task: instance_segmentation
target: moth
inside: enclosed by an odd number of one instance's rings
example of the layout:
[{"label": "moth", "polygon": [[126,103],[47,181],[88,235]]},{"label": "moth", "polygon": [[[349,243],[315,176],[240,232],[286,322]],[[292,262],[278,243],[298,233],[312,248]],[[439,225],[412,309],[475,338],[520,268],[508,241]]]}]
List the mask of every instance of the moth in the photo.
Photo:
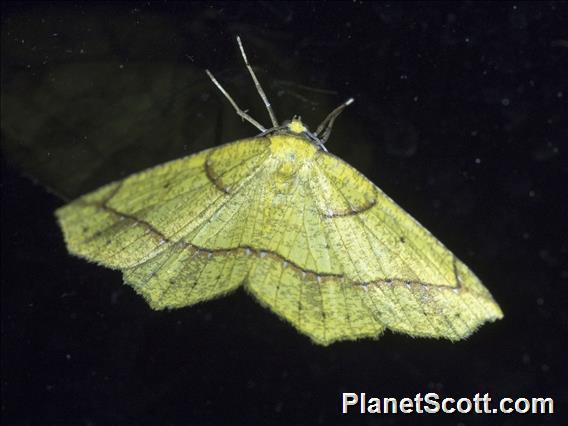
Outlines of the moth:
[{"label": "moth", "polygon": [[213,148],[157,166],[104,186],[57,210],[56,214],[70,252],[87,260],[122,271],[125,282],[146,299],[152,309],[179,308],[222,296],[242,287],[261,303],[320,345],[327,345],[336,341],[378,337],[387,329],[409,335],[457,340],[465,338],[485,322],[503,318],[503,313],[488,291],[470,269],[428,231],[357,170],[327,150],[326,145],[336,118],[354,99],[349,99],[333,110],[313,132],[297,117],[280,124],[247,58],[241,40],[237,38],[241,55],[270,117],[271,127],[267,128],[241,109],[208,69],[206,73],[234,108],[237,114],[261,131],[256,136]]}]

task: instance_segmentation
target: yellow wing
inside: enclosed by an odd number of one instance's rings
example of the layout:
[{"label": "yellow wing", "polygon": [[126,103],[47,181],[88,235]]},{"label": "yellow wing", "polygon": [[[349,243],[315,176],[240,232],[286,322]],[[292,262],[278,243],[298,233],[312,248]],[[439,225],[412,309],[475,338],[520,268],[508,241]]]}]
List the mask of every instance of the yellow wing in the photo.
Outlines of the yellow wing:
[{"label": "yellow wing", "polygon": [[304,138],[277,135],[240,141],[171,162],[104,187],[75,201],[57,212],[70,252],[110,267],[123,270],[125,282],[133,286],[155,309],[186,306],[227,293],[243,283],[257,299],[321,345],[340,340],[379,336],[386,327],[410,334],[458,339],[467,336],[482,322],[502,317],[501,311],[475,276],[430,234],[358,172],[340,160],[319,150]]},{"label": "yellow wing", "polygon": [[414,219],[357,171],[341,160],[331,155],[323,153],[318,157],[312,170],[311,187],[321,212],[326,218],[326,232],[335,250],[345,255],[339,257],[346,279],[357,288],[365,304],[379,322],[392,330],[416,336],[442,337],[455,340],[469,336],[483,322],[502,318],[503,314],[489,293],[476,276],[445,247]]},{"label": "yellow wing", "polygon": [[[183,239],[187,234],[207,226],[233,197],[231,191],[237,192],[237,186],[246,186],[268,155],[267,139],[256,138],[237,142],[164,164],[103,187],[59,209],[56,213],[63,231],[68,248],[71,253],[112,268],[123,270],[125,281],[136,289],[156,309],[168,306],[183,306],[214,297],[231,290],[241,283],[246,272],[236,254],[228,256],[223,268],[217,267],[218,258],[213,261]],[[180,282],[184,289],[179,289]]]}]

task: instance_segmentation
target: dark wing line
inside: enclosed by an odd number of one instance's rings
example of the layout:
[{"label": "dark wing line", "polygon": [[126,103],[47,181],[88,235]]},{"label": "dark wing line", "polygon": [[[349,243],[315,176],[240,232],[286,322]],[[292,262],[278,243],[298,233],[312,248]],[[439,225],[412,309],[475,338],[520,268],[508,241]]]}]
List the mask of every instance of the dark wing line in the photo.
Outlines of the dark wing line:
[{"label": "dark wing line", "polygon": [[[413,268],[397,253],[387,246],[389,245],[383,243],[382,246],[386,248],[390,252],[401,260],[414,274],[417,279],[419,276]],[[364,222],[359,214],[356,217],[360,224],[366,229],[374,236],[377,241],[382,242],[381,238]],[[386,275],[385,271],[381,266],[381,259],[375,251],[372,242],[368,236],[365,232],[365,236],[381,269],[384,275]],[[328,181],[331,182],[331,180],[327,173],[316,164],[317,168]],[[339,188],[336,188],[338,193],[342,196],[345,202],[350,206],[350,202]]]},{"label": "dark wing line", "polygon": [[[181,233],[192,219],[184,224],[180,229],[169,238],[150,223],[142,219],[140,219],[130,214],[121,212],[105,204],[101,204],[100,202],[86,202],[80,199],[76,201],[84,205],[98,207],[119,217],[128,219],[136,223],[145,227],[151,232],[160,237],[161,240],[167,243],[178,242],[171,238]],[[261,166],[265,163],[268,157],[258,165],[255,171],[251,175],[244,179],[242,183],[236,191],[227,196],[214,212],[217,212],[227,204],[232,199],[236,196],[249,180],[256,176],[262,168]],[[141,238],[143,237],[141,236],[135,239],[125,246],[116,251],[113,255],[114,256],[123,251]],[[202,212],[206,210],[220,198],[218,196],[214,201],[208,204],[202,211]],[[162,244],[163,248],[158,252],[154,255],[158,255],[166,248],[166,244]],[[207,223],[206,220],[199,225],[195,230],[199,229]],[[152,256],[151,258],[144,261],[143,263],[154,258],[156,256]],[[107,229],[115,225],[113,224],[106,228]],[[139,265],[139,264],[131,266],[133,267]],[[97,238],[96,234],[93,238]]]},{"label": "dark wing line", "polygon": [[[445,246],[423,226],[421,224],[402,208],[379,188],[375,186],[375,190],[380,192],[383,196],[390,200],[394,204],[405,214],[416,223],[420,231],[421,231],[433,239],[435,243],[440,244],[443,249],[445,250],[455,259],[455,254]],[[433,266],[440,274],[442,276],[444,275],[440,269],[436,261],[440,261],[426,252],[421,251],[414,243],[413,239],[407,239],[406,241],[417,256],[421,257]],[[396,217],[389,208],[383,208],[382,211],[386,212],[393,222],[399,224],[400,229],[406,229],[400,225]],[[388,223],[383,221],[383,222],[393,235],[397,236],[396,230]]]},{"label": "dark wing line", "polygon": [[211,167],[209,161],[210,160],[206,160],[204,164],[205,173],[209,181],[220,191],[226,194],[230,193],[228,189],[224,187],[220,184],[220,176],[215,177],[213,174],[214,173],[211,169]]},{"label": "dark wing line", "polygon": [[[213,163],[211,165],[211,157],[214,153],[219,151],[216,148],[210,151],[205,159],[203,167],[206,175],[208,178],[214,185],[218,189],[228,195],[231,191],[222,185],[222,179],[226,174],[235,169],[241,166],[251,160],[256,158],[261,155],[267,155],[268,158],[269,148],[265,146],[265,149],[261,152],[255,153],[249,157],[243,159],[237,163],[234,164],[229,168],[220,174],[216,174]],[[265,137],[263,141],[268,141]]]},{"label": "dark wing line", "polygon": [[330,214],[326,213],[322,216],[327,219],[332,219],[338,217],[346,217],[359,215],[359,214],[364,212],[372,208],[376,205],[377,200],[375,198],[374,200],[365,205],[364,207],[358,210],[351,208],[350,210],[342,211],[334,212],[336,211],[329,210],[333,213]]},{"label": "dark wing line", "polygon": [[[148,205],[144,208],[134,213],[138,213],[144,211],[148,211],[157,205],[162,204],[194,192],[196,192],[207,185],[207,181],[200,185],[194,186],[185,191],[175,195],[175,197],[169,198],[165,200],[156,201],[156,202]],[[217,179],[221,178],[236,167],[240,166],[250,160],[260,155],[266,154],[266,151],[263,152],[256,155],[250,157],[240,162],[236,165],[228,169],[218,176]],[[196,169],[204,170],[207,175],[206,165],[206,161],[203,164],[191,169],[192,172]],[[210,182],[222,192],[228,195],[228,192],[224,191],[223,189],[219,188],[215,181],[209,179]],[[148,195],[147,191],[146,193],[141,193],[139,197],[135,197],[138,199]],[[267,158],[265,158],[258,167],[263,164]],[[209,155],[216,150],[213,148],[209,154]],[[179,181],[183,179],[176,179],[174,181]],[[249,178],[244,178],[248,182]],[[183,177],[185,177],[185,173],[183,173]]]},{"label": "dark wing line", "polygon": [[[222,148],[222,147],[210,148],[193,155],[184,158],[173,160],[145,171],[141,171],[137,175],[142,174],[175,162],[189,159],[201,154],[206,154],[203,164],[198,164],[185,170],[168,173],[164,176],[174,175],[174,179],[169,180],[170,184],[184,180],[188,174],[194,173],[195,171],[204,170],[207,174],[207,161],[212,154]],[[165,200],[156,201],[155,203],[149,204],[143,209],[135,212],[146,211],[152,208],[158,204],[163,204],[177,198],[182,197],[189,193],[197,191],[207,185],[206,181],[203,184],[192,187],[185,191],[175,195],[176,196]],[[218,178],[222,178],[227,173],[259,155],[268,154],[268,148],[261,152],[244,159],[222,173]],[[106,205],[112,200],[122,187],[124,183],[129,177],[119,181],[118,187],[102,203]],[[129,199],[130,202],[145,197],[154,192],[160,192],[163,188],[159,187],[153,190],[145,192],[141,192],[138,196]],[[215,182],[210,179],[215,186]]]},{"label": "dark wing line", "polygon": [[[178,242],[184,246],[206,254],[223,254],[235,251],[243,251],[260,257],[266,255],[290,265],[296,272],[309,275],[316,279],[319,277],[322,282],[331,279],[346,278],[343,274],[328,273],[320,272],[301,267],[293,261],[271,250],[244,245],[233,247],[211,249],[183,241],[174,241],[167,237],[160,231],[148,222],[106,206],[91,202],[87,204],[85,201],[84,205],[94,205],[102,208],[106,211],[119,217],[130,220],[144,227],[148,230],[153,233],[166,243]],[[436,284],[393,277],[389,279],[379,280],[364,282],[351,281],[351,285],[364,287],[371,285],[385,284],[400,285],[419,285],[439,288],[453,289],[457,288],[446,284]],[[227,201],[237,194],[237,191],[227,198],[219,207],[217,211],[225,205]],[[478,296],[491,301],[493,299],[484,294],[474,293]],[[251,176],[247,180],[255,176],[261,169],[263,162]],[[239,191],[244,187],[244,183],[239,187]],[[151,258],[144,261],[144,263],[153,260]],[[471,290],[464,288],[462,289],[471,292]]]},{"label": "dark wing line", "polygon": [[[339,232],[335,221],[332,220],[333,226],[335,227],[337,234],[341,240],[346,253],[351,261],[354,266],[356,262],[354,262],[350,252],[347,248],[347,247],[340,232]],[[321,173],[322,177],[326,179],[330,185],[331,186],[333,186],[330,181],[331,181],[327,174],[321,169],[317,163],[314,163],[317,171]],[[344,198],[348,205],[350,205],[350,203],[346,200],[344,195],[339,191],[338,191]],[[312,196],[316,199],[316,193],[315,195],[312,191]],[[351,224],[350,227],[351,229]],[[352,228],[351,231],[352,233]],[[383,272],[384,274],[384,269]]]},{"label": "dark wing line", "polygon": [[[444,276],[438,265],[433,258],[429,256],[424,252],[419,251],[416,246],[410,238],[410,246],[415,255],[425,260],[437,270],[440,276]],[[420,276],[412,266],[408,264],[408,262],[391,248],[384,244],[383,245],[390,252],[401,260],[413,273],[418,279]],[[381,240],[374,230],[370,228],[366,222],[358,215],[357,218],[363,227],[367,229],[378,241],[382,241]],[[398,234],[388,223],[382,222],[396,238]],[[387,208],[389,215],[394,222],[397,223],[399,222],[395,219]],[[444,286],[453,288],[454,287],[446,285]],[[450,250],[447,251],[453,256]],[[339,191],[342,195],[345,198],[344,194]],[[400,229],[406,229],[401,226]],[[372,246],[371,242],[369,241],[370,245]],[[404,213],[408,215],[405,211]],[[421,282],[419,279],[417,281]],[[380,261],[380,257],[378,260]]]},{"label": "dark wing line", "polygon": [[[393,200],[379,188],[371,182],[372,185],[377,193],[375,197],[375,206],[379,195],[385,197],[401,210],[419,226],[423,232],[425,232],[453,256],[452,252],[427,230],[415,219],[403,209]],[[421,253],[417,248],[413,242],[411,242],[412,248],[416,255],[426,260],[437,269],[441,276],[443,275],[438,267],[435,259],[425,253]],[[326,152],[322,152],[322,155],[327,155],[332,157],[342,163],[364,179],[370,182],[369,179],[360,172],[354,168],[348,163],[342,159],[332,154]],[[393,222],[398,224],[398,221],[389,208],[384,208],[381,210],[387,212]],[[384,222],[386,227],[396,236],[398,235],[395,229],[386,222]],[[338,190],[344,198],[345,198],[344,194]],[[325,170],[320,170],[324,173],[325,173]],[[416,276],[418,276],[415,271],[414,272]],[[405,228],[401,227],[399,228],[403,229]]]},{"label": "dark wing line", "polygon": [[[257,248],[246,245],[241,245],[233,247],[221,248],[209,248],[203,247],[184,241],[178,241],[174,243],[181,244],[200,253],[206,254],[221,255],[237,251],[241,251],[261,257],[268,256],[281,261],[285,262],[299,273],[310,275],[316,278],[319,276],[322,282],[324,282],[329,279],[338,279],[345,278],[344,274],[325,273],[312,270],[301,267],[293,261],[271,250],[262,248]],[[437,284],[419,281],[414,281],[395,277],[387,279],[366,282],[350,281],[351,285],[363,287],[371,285],[385,284],[392,285],[419,285],[450,290],[454,290],[457,288],[446,284]],[[145,227],[168,243],[173,243],[167,237],[147,223],[106,207],[107,211],[120,217],[131,220]],[[486,295],[473,292],[467,288],[462,288],[462,291],[467,291],[487,300],[493,300]],[[148,258],[144,263],[153,260]]]},{"label": "dark wing line", "polygon": [[[263,169],[262,165],[263,166],[269,158],[268,155],[256,168],[254,172],[247,177],[243,179],[242,183],[238,186],[234,192],[232,192],[225,197],[223,202],[218,206],[212,214],[216,214],[218,212],[227,205],[229,201],[233,200],[235,196],[239,194],[249,181],[256,177]],[[192,231],[199,231],[209,222],[204,221]],[[185,223],[175,235],[179,234],[187,225],[190,221]],[[206,208],[202,210],[202,212],[208,209],[213,203],[209,203]]]}]

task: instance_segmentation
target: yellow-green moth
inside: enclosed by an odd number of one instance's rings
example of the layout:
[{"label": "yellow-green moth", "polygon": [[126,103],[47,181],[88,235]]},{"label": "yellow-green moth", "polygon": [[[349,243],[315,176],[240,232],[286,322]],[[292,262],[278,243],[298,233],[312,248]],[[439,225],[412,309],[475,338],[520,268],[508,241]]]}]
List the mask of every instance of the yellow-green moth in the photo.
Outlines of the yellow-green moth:
[{"label": "yellow-green moth", "polygon": [[242,56],[271,117],[272,127],[267,129],[242,110],[209,72],[209,76],[241,116],[262,131],[259,135],[210,149],[161,165],[109,184],[70,203],[56,211],[70,253],[123,272],[124,281],[142,295],[154,309],[183,307],[224,295],[242,286],[259,301],[318,343],[326,345],[338,340],[378,337],[387,329],[412,335],[457,340],[467,337],[483,323],[502,318],[502,312],[488,291],[474,274],[431,234],[358,171],[324,149],[334,121],[352,99],[337,107],[313,133],[297,117],[280,126],[238,39]]}]

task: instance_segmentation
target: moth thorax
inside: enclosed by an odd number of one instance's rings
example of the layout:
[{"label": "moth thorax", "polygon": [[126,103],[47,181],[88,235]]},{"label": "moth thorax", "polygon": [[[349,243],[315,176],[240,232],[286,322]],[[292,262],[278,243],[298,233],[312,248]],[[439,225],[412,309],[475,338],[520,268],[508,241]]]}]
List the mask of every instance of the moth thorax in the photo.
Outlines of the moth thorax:
[{"label": "moth thorax", "polygon": [[275,135],[270,137],[272,156],[278,162],[277,171],[278,175],[283,178],[289,177],[295,174],[299,168],[306,164],[307,161],[311,161],[317,151],[317,147],[304,137],[291,135]]}]

